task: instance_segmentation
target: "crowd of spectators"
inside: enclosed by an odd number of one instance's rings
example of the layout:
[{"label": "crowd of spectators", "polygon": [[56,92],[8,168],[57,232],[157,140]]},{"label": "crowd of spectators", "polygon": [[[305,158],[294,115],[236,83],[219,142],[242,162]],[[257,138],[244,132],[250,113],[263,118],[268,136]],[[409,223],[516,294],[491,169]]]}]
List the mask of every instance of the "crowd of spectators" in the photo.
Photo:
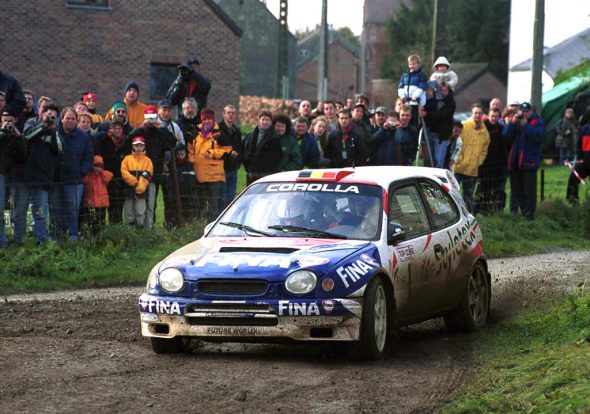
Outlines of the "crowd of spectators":
[{"label": "crowd of spectators", "polygon": [[[22,89],[14,78],[0,71],[0,110],[2,117],[0,136],[0,212],[10,202],[14,227],[13,246],[23,246],[30,206],[33,232],[39,245],[47,240],[77,240],[82,230],[94,235],[107,223],[120,223],[147,228],[153,227],[158,196],[161,189],[165,226],[172,227],[197,219],[212,220],[235,198],[239,169],[243,166],[249,184],[268,174],[305,168],[338,168],[368,165],[416,165],[422,151],[425,166],[450,169],[461,184],[465,205],[473,213],[492,214],[503,210],[506,203],[505,183],[510,180],[510,211],[533,219],[536,206],[536,172],[539,167],[545,125],[528,103],[513,102],[505,108],[499,98],[492,99],[489,109],[474,103],[470,118],[461,123],[454,119],[456,106],[453,92],[459,80],[445,57],[438,57],[429,80],[418,55],[408,57],[408,70],[400,80],[395,108],[378,107],[371,111],[368,98],[362,95],[353,100],[319,102],[314,109],[308,100],[301,101],[296,118],[262,109],[259,113],[257,126],[243,138],[235,122],[236,108],[227,104],[219,118],[206,104],[211,83],[201,74],[199,60],[192,58],[178,69],[178,76],[171,85],[166,98],[155,105],[141,103],[139,85],[132,81],[125,85],[122,99],[114,103],[104,117],[96,112],[97,95],[92,92],[84,93],[79,102],[60,110],[49,97],[41,96],[36,103],[31,91]],[[578,153],[582,159],[590,153],[588,116],[580,128],[571,110],[567,110],[557,129],[560,163],[571,160]],[[569,179],[568,200],[577,201],[577,180]],[[4,220],[0,225],[0,248],[8,245]],[[579,164],[579,175],[588,175],[587,162]]]}]

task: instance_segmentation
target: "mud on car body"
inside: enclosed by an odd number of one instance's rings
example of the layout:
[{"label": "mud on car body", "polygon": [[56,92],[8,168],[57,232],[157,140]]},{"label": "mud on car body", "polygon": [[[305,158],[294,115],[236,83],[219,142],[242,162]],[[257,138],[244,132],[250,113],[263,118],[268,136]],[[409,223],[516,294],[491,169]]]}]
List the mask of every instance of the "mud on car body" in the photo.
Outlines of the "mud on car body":
[{"label": "mud on car body", "polygon": [[382,357],[391,342],[395,327],[442,316],[450,329],[471,331],[485,324],[489,312],[491,289],[480,229],[474,217],[469,214],[459,195],[457,182],[449,171],[417,167],[362,167],[353,169],[286,172],[266,177],[249,186],[206,230],[202,238],[176,251],[155,266],[149,276],[146,291],[138,301],[143,336],[151,338],[153,350],[158,353],[182,352],[189,338],[217,341],[353,341],[360,356],[369,359]]}]

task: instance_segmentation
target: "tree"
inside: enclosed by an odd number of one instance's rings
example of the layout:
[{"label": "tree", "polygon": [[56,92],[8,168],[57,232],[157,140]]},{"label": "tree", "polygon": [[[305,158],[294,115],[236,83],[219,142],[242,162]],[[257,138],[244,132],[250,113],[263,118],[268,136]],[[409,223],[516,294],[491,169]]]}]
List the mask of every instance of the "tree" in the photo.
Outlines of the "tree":
[{"label": "tree", "polygon": [[359,36],[355,35],[349,27],[341,27],[337,29],[336,28],[335,32],[342,37],[358,48],[360,48],[360,41]]}]

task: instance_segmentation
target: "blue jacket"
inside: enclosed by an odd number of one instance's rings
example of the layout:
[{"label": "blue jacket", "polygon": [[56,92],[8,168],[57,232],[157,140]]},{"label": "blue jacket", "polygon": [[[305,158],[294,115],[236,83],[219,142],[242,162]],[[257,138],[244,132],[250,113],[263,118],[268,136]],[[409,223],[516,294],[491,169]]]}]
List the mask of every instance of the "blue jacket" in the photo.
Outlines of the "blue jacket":
[{"label": "blue jacket", "polygon": [[94,150],[92,142],[88,135],[78,128],[69,133],[65,132],[60,121],[57,130],[57,135],[63,149],[63,151],[58,157],[55,174],[55,181],[59,182],[76,183],[81,183],[84,176],[88,174],[92,167],[94,154]]},{"label": "blue jacket", "polygon": [[373,150],[374,155],[369,165],[386,166],[401,165],[402,162],[401,157],[401,146],[396,145],[395,130],[391,129],[379,128],[372,136],[370,143],[370,146]]},{"label": "blue jacket", "polygon": [[302,155],[303,162],[303,166],[313,169],[319,168],[319,161],[320,153],[317,141],[314,136],[306,132],[304,135],[296,137],[299,144]]},{"label": "blue jacket", "polygon": [[398,87],[398,96],[401,98],[405,98],[409,100],[415,99],[419,105],[424,105],[426,100],[425,94],[424,94],[428,86],[428,77],[420,68],[413,72],[407,71],[401,77]]},{"label": "blue jacket", "polygon": [[401,157],[402,157],[401,164],[407,166],[412,165],[412,162],[416,154],[418,142],[418,135],[417,131],[410,125],[405,128],[401,127],[396,128],[395,133],[395,144],[400,147]]},{"label": "blue jacket", "polygon": [[503,137],[511,148],[508,155],[508,171],[517,169],[528,170],[535,170],[539,168],[541,155],[541,145],[545,132],[545,126],[541,118],[538,115],[534,114],[529,117],[527,124],[523,127],[517,124],[511,122],[506,125],[502,133]]}]

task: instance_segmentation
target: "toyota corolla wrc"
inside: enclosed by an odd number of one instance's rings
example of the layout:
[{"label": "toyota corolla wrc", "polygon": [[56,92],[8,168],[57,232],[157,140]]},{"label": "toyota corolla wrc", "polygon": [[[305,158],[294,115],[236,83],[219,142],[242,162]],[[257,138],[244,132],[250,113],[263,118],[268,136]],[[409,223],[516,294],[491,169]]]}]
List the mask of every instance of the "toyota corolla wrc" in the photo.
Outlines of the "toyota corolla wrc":
[{"label": "toyota corolla wrc", "polygon": [[472,331],[485,324],[490,309],[491,285],[479,225],[466,208],[458,192],[458,185],[450,171],[418,167],[360,167],[355,169],[306,170],[280,173],[265,177],[250,185],[215,221],[207,226],[203,237],[173,253],[154,267],[149,276],[145,293],[138,299],[142,334],[150,339],[155,353],[181,353],[190,339],[249,342],[300,341],[352,341],[361,358],[372,359],[381,357],[387,351],[396,327],[443,316],[448,329]]}]

